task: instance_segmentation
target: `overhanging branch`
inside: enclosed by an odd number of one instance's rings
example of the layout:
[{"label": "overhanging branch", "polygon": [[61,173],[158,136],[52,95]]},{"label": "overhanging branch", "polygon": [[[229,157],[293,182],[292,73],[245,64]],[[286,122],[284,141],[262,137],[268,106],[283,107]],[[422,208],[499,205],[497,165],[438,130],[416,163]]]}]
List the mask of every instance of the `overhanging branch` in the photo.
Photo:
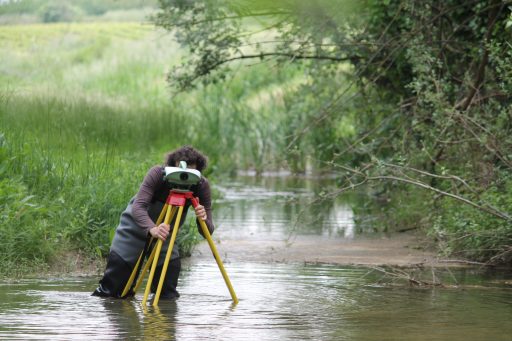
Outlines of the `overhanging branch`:
[{"label": "overhanging branch", "polygon": [[[394,175],[368,175],[367,171],[377,165],[372,163],[364,168],[364,171],[341,165],[335,165],[338,167],[363,179],[355,183],[353,183],[334,192],[330,195],[338,195],[348,190],[351,190],[372,181],[396,181],[416,186],[456,200],[484,212],[506,221],[512,222],[512,218],[509,214],[487,204],[480,204],[470,200],[462,196],[458,195],[438,189],[416,179],[408,177],[401,177]],[[461,181],[466,184],[466,182],[458,177],[452,176],[450,177],[454,180]],[[430,173],[417,170],[423,175],[431,175]],[[387,164],[379,164],[385,166]],[[413,169],[408,167],[409,170]]]}]

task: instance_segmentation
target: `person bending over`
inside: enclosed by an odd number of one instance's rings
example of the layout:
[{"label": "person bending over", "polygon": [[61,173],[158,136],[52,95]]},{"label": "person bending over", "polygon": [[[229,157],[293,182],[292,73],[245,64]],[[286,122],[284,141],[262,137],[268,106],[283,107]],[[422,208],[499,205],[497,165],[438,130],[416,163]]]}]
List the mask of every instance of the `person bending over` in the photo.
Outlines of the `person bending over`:
[{"label": "person bending over", "polygon": [[[163,166],[157,165],[149,169],[137,193],[129,202],[126,208],[121,215],[119,224],[116,229],[110,250],[105,271],[99,285],[93,293],[93,296],[121,298],[123,290],[142,251],[149,236],[160,239],[164,242],[151,287],[152,293],[156,291],[166,253],[169,246],[170,226],[174,226],[174,218],[169,225],[163,223],[157,226],[155,224],[169,194],[169,187],[163,176],[164,166],[178,167],[180,161],[185,161],[189,167],[201,172],[207,167],[207,157],[197,150],[190,146],[184,146],[168,153]],[[194,196],[199,198],[199,205],[194,209],[198,219],[203,219],[211,234],[214,230],[211,208],[211,193],[208,181],[203,175],[198,183],[190,188]],[[172,250],[171,259],[166,274],[160,298],[177,298],[180,294],[176,291],[181,264],[178,248],[176,245]],[[190,203],[188,199],[180,223],[180,227],[185,220]],[[199,223],[196,219],[199,232],[203,235]]]}]

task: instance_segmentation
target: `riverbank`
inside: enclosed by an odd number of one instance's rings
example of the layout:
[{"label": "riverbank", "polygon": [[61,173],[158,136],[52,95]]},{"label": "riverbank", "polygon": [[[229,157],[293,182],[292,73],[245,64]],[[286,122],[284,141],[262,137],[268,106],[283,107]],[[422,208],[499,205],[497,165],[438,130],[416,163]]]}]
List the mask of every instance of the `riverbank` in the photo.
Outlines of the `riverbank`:
[{"label": "riverbank", "polygon": [[[455,261],[441,258],[436,252],[432,243],[422,233],[398,233],[391,235],[367,236],[356,237],[351,239],[328,238],[315,235],[299,235],[288,239],[278,240],[267,238],[258,238],[234,239],[227,237],[213,237],[220,255],[226,263],[233,262],[288,263],[300,263],[309,264],[313,263],[358,266],[389,266],[412,267],[421,265],[438,267],[466,265],[464,261]],[[203,242],[196,247],[190,259],[191,263],[196,259],[201,260],[212,256],[207,243]]]},{"label": "riverbank", "polygon": [[[413,233],[409,232],[371,237],[357,237],[353,239],[332,239],[314,235],[308,236],[300,235],[289,239],[277,240],[257,238],[233,239],[226,236],[220,237],[214,234],[215,245],[225,264],[234,263],[273,263],[296,264],[322,264],[369,267],[381,266],[390,267],[411,267],[424,266],[429,267],[464,266],[468,265],[463,261],[455,261],[442,258],[437,254],[425,236],[419,233]],[[101,275],[105,266],[105,260],[101,258],[91,258],[79,252],[63,255],[50,265],[47,276],[84,277]],[[203,241],[194,248],[192,256],[183,259],[184,265],[191,265],[211,258],[211,252],[207,243]]]}]

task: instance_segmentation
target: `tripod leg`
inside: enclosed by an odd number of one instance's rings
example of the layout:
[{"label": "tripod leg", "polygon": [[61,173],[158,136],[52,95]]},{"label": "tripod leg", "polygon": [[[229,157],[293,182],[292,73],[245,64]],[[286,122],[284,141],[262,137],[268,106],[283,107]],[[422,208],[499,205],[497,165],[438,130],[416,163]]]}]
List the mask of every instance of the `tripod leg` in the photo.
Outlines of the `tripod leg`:
[{"label": "tripod leg", "polygon": [[[210,233],[207,227],[205,222],[199,218],[198,220],[204,236],[205,236],[212,252],[223,277],[226,284],[231,295],[234,304],[238,304],[238,299],[225,269],[216,248]],[[194,208],[199,204],[196,198],[191,198],[191,201]]]},{"label": "tripod leg", "polygon": [[[145,256],[153,241],[153,237],[152,236],[149,240],[149,245],[147,241],[146,244],[140,255],[126,284],[123,291],[121,296],[123,297],[127,295],[132,286],[134,280],[138,272],[140,266],[144,260]],[[156,225],[160,224],[164,218],[168,205],[169,204],[165,203],[161,212],[157,220]]]},{"label": "tripod leg", "polygon": [[198,218],[203,233],[206,238],[212,252],[223,277],[232,298],[234,304],[238,304],[238,299],[222,262],[214,243],[210,233],[204,221]]},{"label": "tripod leg", "polygon": [[[145,276],[150,268],[151,265],[153,260],[156,253],[156,247],[153,247],[152,251],[145,264],[141,272],[141,276],[138,278],[136,284],[133,289],[133,293],[135,294],[138,290],[143,281]],[[170,221],[171,220],[172,220],[177,211],[173,206],[171,213]]]},{"label": "tripod leg", "polygon": [[[158,263],[158,259],[161,251],[162,245],[163,243],[161,239],[158,239],[157,241],[155,253],[147,284],[146,287],[142,303],[143,306],[145,306],[147,301],[148,296],[150,291],[151,283],[153,279],[156,268]],[[169,205],[167,208],[167,210],[164,223],[169,224],[173,209],[173,207]]]},{"label": "tripod leg", "polygon": [[139,288],[142,283],[144,278],[147,273],[154,258],[156,251],[156,247],[153,247],[152,251],[145,264],[141,272],[141,276],[139,277],[133,290],[134,294],[138,291]]},{"label": "tripod leg", "polygon": [[170,242],[169,245],[161,273],[157,289],[154,298],[153,302],[153,306],[157,306],[158,304],[163,284],[169,263],[175,241],[179,227],[180,222],[182,214],[184,208],[183,206],[179,206],[177,217],[175,221]]}]

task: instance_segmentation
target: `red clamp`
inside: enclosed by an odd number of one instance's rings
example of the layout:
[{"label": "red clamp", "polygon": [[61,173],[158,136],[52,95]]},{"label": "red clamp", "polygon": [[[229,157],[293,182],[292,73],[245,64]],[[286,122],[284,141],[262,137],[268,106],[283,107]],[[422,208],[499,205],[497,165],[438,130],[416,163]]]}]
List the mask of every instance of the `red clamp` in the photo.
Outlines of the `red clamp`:
[{"label": "red clamp", "polygon": [[198,199],[193,196],[193,192],[190,191],[186,192],[180,192],[171,190],[169,195],[167,199],[167,203],[168,205],[177,206],[184,206],[186,202],[187,199],[190,199],[193,207],[195,208],[199,203]]}]

